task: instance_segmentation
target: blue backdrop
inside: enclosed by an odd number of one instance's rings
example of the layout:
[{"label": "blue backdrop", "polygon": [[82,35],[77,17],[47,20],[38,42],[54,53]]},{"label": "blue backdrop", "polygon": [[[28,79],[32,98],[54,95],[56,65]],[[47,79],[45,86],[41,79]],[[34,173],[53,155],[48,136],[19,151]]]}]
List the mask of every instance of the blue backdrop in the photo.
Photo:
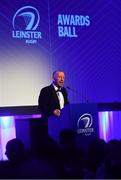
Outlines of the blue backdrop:
[{"label": "blue backdrop", "polygon": [[116,102],[121,101],[120,90],[121,92],[121,78],[120,74],[121,70],[121,55],[120,51],[121,47],[121,22],[120,24],[121,18],[120,14],[121,12],[121,0],[99,0],[97,1],[93,0],[87,1],[89,0],[56,0],[58,1],[50,0],[30,0],[28,1],[24,0],[20,1],[16,0],[8,1],[10,0],[4,0],[0,2],[0,82],[0,106],[12,106],[37,105],[38,94],[41,88],[51,83],[51,78],[52,72],[56,69],[63,69],[66,74],[66,86],[69,86],[76,91],[76,93],[69,91],[70,103],[78,103],[85,102],[85,98],[92,102]]}]

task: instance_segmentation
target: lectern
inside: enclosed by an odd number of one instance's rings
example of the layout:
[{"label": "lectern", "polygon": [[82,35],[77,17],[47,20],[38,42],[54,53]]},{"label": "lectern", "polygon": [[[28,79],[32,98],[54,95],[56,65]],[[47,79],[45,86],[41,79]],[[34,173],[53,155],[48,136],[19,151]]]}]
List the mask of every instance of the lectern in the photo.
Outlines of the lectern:
[{"label": "lectern", "polygon": [[59,142],[59,136],[60,132],[64,129],[73,129],[77,134],[77,142],[79,146],[82,146],[83,143],[83,148],[87,146],[91,140],[91,139],[95,137],[99,137],[98,117],[97,105],[94,103],[82,103],[80,104],[72,104],[65,106],[66,107],[62,110],[61,115],[60,117],[51,116],[48,120],[48,135],[54,139],[58,144]]}]

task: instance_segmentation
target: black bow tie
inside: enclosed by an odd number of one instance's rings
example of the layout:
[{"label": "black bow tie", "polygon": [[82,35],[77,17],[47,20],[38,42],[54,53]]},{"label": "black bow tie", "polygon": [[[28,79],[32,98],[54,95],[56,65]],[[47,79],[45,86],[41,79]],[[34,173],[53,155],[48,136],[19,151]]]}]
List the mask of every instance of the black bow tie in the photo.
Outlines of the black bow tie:
[{"label": "black bow tie", "polygon": [[61,89],[57,89],[56,92],[62,92],[62,90]]}]

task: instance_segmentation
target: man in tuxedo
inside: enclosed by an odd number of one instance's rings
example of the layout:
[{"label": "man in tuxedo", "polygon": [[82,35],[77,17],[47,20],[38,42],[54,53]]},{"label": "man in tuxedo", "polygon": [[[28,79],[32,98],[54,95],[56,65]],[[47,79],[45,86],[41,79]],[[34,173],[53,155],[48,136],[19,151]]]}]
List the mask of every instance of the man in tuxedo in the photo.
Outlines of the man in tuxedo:
[{"label": "man in tuxedo", "polygon": [[61,115],[61,109],[63,109],[65,105],[69,103],[68,101],[67,92],[65,88],[64,87],[65,75],[63,71],[61,70],[57,70],[53,72],[52,79],[52,84],[48,86],[41,89],[38,101],[40,113],[43,115],[41,116],[47,118],[52,115],[59,116]]}]

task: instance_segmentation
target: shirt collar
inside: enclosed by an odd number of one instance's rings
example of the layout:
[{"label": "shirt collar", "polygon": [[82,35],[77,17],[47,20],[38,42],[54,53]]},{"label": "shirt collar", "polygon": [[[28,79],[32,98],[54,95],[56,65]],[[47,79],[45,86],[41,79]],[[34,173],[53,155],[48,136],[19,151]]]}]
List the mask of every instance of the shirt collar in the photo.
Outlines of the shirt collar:
[{"label": "shirt collar", "polygon": [[53,86],[56,92],[59,88],[60,90],[62,89],[57,87],[57,86],[53,84]]}]

